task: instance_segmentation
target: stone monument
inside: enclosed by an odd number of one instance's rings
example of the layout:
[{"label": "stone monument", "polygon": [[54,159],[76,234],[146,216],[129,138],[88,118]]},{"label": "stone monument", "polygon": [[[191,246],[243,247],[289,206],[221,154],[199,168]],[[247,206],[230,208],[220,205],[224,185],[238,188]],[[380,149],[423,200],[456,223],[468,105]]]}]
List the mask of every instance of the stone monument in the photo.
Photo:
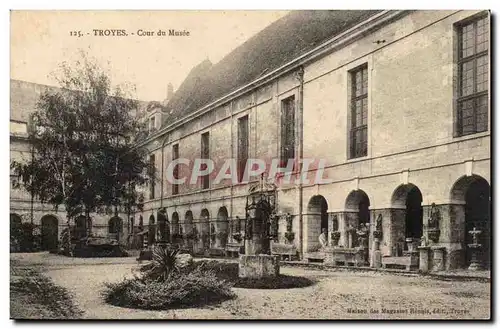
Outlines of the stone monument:
[{"label": "stone monument", "polygon": [[325,249],[328,246],[327,231],[325,228],[323,228],[321,234],[320,234],[318,239],[321,247],[321,249]]},{"label": "stone monument", "polygon": [[440,226],[441,214],[435,203],[432,203],[431,206],[429,218],[428,223],[428,236],[431,241],[435,243],[439,242],[440,232]]},{"label": "stone monument", "polygon": [[279,261],[277,256],[271,256],[270,239],[273,232],[270,232],[271,226],[271,220],[276,217],[276,207],[277,195],[275,185],[266,183],[262,174],[260,182],[256,185],[250,187],[247,198],[245,228],[245,255],[240,255],[239,264],[239,277],[244,278],[259,278],[277,276],[279,275]]},{"label": "stone monument", "polygon": [[477,230],[474,226],[473,230],[469,231],[468,233],[472,235],[472,243],[467,246],[471,249],[471,262],[468,269],[472,271],[476,271],[480,269],[481,267],[478,258],[478,252],[481,247],[481,245],[478,240],[478,236],[483,232],[479,230]]}]

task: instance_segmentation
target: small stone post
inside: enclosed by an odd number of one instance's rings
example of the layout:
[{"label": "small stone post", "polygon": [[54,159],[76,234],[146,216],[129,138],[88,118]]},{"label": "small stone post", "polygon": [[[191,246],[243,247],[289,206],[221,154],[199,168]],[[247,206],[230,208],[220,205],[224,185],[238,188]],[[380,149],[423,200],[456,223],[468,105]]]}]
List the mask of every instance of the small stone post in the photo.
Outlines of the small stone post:
[{"label": "small stone post", "polygon": [[382,267],[380,245],[380,241],[378,238],[374,238],[373,246],[372,261],[372,267],[375,268],[380,268]]},{"label": "small stone post", "polygon": [[481,267],[479,262],[477,253],[481,246],[478,241],[478,235],[483,232],[479,230],[477,230],[474,226],[473,230],[469,231],[468,233],[472,235],[472,237],[473,243],[469,244],[468,245],[468,246],[471,250],[471,262],[468,269],[472,271],[476,271],[480,269]]},{"label": "small stone post", "polygon": [[430,247],[426,246],[420,246],[418,247],[419,253],[419,270],[421,273],[425,273],[429,272],[429,253]]},{"label": "small stone post", "polygon": [[444,247],[435,246],[430,248],[433,250],[434,257],[433,255],[433,266],[432,270],[435,271],[443,271],[445,268],[445,247]]}]

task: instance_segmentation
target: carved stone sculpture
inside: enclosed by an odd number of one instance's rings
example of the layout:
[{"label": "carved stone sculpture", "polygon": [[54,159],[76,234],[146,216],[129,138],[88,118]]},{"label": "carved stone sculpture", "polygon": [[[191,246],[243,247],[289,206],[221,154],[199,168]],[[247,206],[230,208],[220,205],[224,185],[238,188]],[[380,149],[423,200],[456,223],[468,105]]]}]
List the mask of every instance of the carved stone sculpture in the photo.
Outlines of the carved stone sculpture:
[{"label": "carved stone sculpture", "polygon": [[336,214],[332,216],[332,231],[338,231],[339,227],[338,218],[338,214],[337,216]]},{"label": "carved stone sculpture", "polygon": [[376,238],[380,240],[382,237],[382,223],[383,217],[382,219],[382,214],[379,214],[376,219],[375,226],[375,230],[373,233],[374,238]]},{"label": "carved stone sculpture", "polygon": [[439,227],[440,227],[441,214],[435,203],[431,204],[430,214],[428,222],[428,236],[431,241],[435,242],[435,243],[439,241],[440,231]]}]

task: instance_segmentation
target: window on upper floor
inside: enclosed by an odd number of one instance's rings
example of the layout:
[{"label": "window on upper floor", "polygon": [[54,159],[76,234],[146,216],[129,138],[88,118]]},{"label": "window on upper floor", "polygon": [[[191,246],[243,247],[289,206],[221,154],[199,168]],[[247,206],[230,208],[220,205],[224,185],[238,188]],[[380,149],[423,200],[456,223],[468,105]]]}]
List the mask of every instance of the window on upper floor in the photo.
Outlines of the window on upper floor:
[{"label": "window on upper floor", "polygon": [[[176,144],[172,146],[172,161],[174,161],[178,159],[179,157],[179,146],[180,145]],[[172,195],[177,195],[179,192],[179,186],[178,184],[173,182],[172,185]],[[179,165],[176,165],[173,169],[173,178],[175,179],[179,179]]]},{"label": "window on upper floor", "polygon": [[[209,136],[209,132],[208,132],[201,134],[201,159],[209,159],[210,157],[210,151],[209,144],[210,140]],[[207,175],[202,176],[202,187],[203,189],[207,189],[210,187],[210,183],[209,178],[210,178],[209,174],[205,174]],[[204,169],[206,168],[202,168],[200,169]]]},{"label": "window on upper floor", "polygon": [[291,96],[281,101],[281,134],[280,157],[280,167],[287,167],[288,161],[295,159],[295,96]]},{"label": "window on upper floor", "polygon": [[457,25],[458,39],[458,82],[456,124],[456,136],[462,136],[487,131],[488,129],[488,117],[489,99],[488,95],[489,85],[489,21],[486,15],[481,16],[462,22]]},{"label": "window on upper floor", "polygon": [[368,66],[365,64],[351,71],[350,72],[351,89],[350,106],[349,149],[349,158],[355,158],[362,157],[367,155],[367,145],[368,127],[367,123],[368,111]]},{"label": "window on upper floor", "polygon": [[238,160],[237,158],[238,165],[237,169],[238,177],[238,181],[242,183],[246,165],[248,160],[249,134],[248,115],[245,116],[238,119],[238,129],[237,133],[238,135],[237,154]]},{"label": "window on upper floor", "polygon": [[149,184],[150,190],[150,194],[149,198],[152,199],[156,198],[155,197],[155,174],[156,170],[155,161],[155,155],[153,154],[151,154],[149,158],[149,170],[150,186]]}]

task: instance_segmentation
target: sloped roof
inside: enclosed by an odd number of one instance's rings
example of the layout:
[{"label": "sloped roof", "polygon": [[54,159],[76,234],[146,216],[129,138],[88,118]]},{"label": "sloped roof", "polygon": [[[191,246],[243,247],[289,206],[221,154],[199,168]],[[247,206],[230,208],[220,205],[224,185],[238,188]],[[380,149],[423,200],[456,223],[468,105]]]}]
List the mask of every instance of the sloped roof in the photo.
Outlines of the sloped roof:
[{"label": "sloped roof", "polygon": [[[17,121],[27,122],[30,116],[36,109],[37,102],[39,101],[41,95],[46,92],[56,93],[62,89],[59,87],[46,85],[25,81],[13,79],[10,79],[10,119]],[[146,110],[147,106],[151,106],[150,102],[137,100],[139,113],[133,115],[139,115]],[[160,107],[160,103],[156,102]]]},{"label": "sloped roof", "polygon": [[313,10],[309,11],[294,11],[273,23],[264,29],[231,52],[215,65],[206,60],[193,68],[168,104],[165,119],[170,123],[184,116],[249,83],[265,73],[270,72],[357,24],[380,11],[381,10],[340,10],[326,11]]},{"label": "sloped roof", "polygon": [[44,85],[19,80],[11,79],[10,82],[10,119],[17,121],[28,122],[30,114],[34,112],[38,101],[41,94],[47,91],[56,91],[60,88]]}]

